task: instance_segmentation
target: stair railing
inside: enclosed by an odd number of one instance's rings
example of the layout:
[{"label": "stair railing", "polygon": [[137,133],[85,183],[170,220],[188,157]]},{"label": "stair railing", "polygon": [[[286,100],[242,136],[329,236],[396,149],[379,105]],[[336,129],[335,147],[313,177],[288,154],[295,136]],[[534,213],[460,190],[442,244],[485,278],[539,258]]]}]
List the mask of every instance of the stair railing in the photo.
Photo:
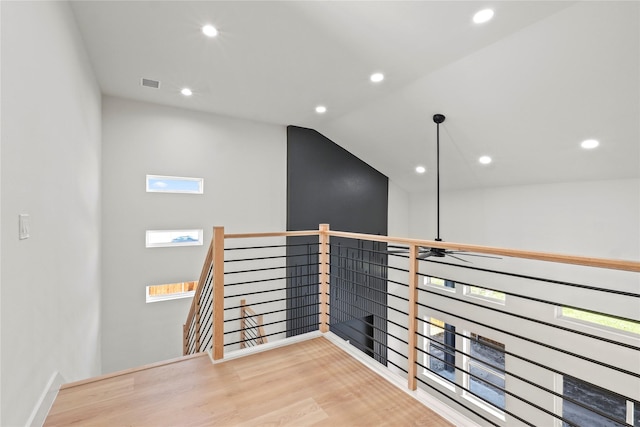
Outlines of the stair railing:
[{"label": "stair railing", "polygon": [[256,313],[251,307],[246,304],[246,300],[242,298],[241,302],[240,339],[241,339],[240,348],[246,348],[263,344],[268,341],[263,327],[264,319],[263,315]]},{"label": "stair railing", "polygon": [[[224,359],[225,350],[243,346],[245,325],[237,329],[242,319],[236,317],[240,298],[252,298],[253,316],[265,315],[260,327],[270,329],[291,315],[289,301],[301,298],[290,291],[292,277],[301,277],[288,267],[237,267],[248,259],[225,259],[225,240],[276,238],[315,236],[317,241],[308,244],[306,265],[316,265],[307,275],[314,275],[315,302],[314,323],[320,332],[350,332],[351,345],[371,356],[392,373],[406,379],[406,388],[415,394],[425,393],[483,425],[579,425],[573,415],[587,413],[599,420],[633,427],[640,417],[639,369],[640,351],[640,261],[615,260],[334,231],[322,224],[318,230],[274,233],[224,234],[223,227],[216,227],[184,329],[184,354],[209,350],[214,360]],[[577,385],[597,393],[609,394],[626,406],[626,415],[621,417],[570,394]],[[600,321],[594,326],[597,317],[631,325],[632,332],[613,330]],[[229,303],[225,306],[225,261],[233,264],[234,279],[227,283]],[[289,247],[291,245],[248,246],[227,248],[236,251]],[[367,316],[372,305],[379,304],[386,316]],[[285,277],[259,277],[278,268],[285,268]],[[467,254],[488,255],[493,258],[467,258],[473,262],[460,262]],[[386,244],[403,246],[403,253],[386,249]],[[465,252],[451,256],[428,248]],[[380,255],[383,260],[358,256],[359,252]],[[370,344],[363,345],[353,338],[364,334]],[[497,362],[482,359],[487,352],[497,355]],[[234,273],[252,274],[256,277],[239,280]],[[380,304],[372,295],[384,292],[386,299]],[[286,298],[263,297],[277,291]],[[586,316],[588,320],[574,319],[571,312]],[[266,320],[276,312],[284,319]],[[251,259],[284,258],[260,255]],[[304,304],[313,305],[313,300],[304,296]],[[385,249],[369,244],[378,241]],[[261,338],[271,335],[262,330]],[[382,281],[385,288],[375,288]],[[280,288],[286,278],[288,286]]]}]

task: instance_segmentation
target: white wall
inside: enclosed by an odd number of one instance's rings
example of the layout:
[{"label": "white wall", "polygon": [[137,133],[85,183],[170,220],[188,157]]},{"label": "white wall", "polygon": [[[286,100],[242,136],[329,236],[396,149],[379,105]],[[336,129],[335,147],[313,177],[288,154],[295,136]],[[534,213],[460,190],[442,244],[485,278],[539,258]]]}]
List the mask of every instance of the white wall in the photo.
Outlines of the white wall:
[{"label": "white wall", "polygon": [[407,237],[409,234],[409,204],[410,198],[408,193],[393,182],[389,180],[388,203],[388,228],[387,233],[389,236],[400,237]]},{"label": "white wall", "polygon": [[[640,258],[640,179],[596,181],[505,187],[441,192],[441,237],[446,241],[598,257],[636,260]],[[434,194],[415,193],[410,195],[410,233],[413,238],[431,239],[435,237],[436,212]]]},{"label": "white wall", "polygon": [[[70,10],[65,2],[3,2],[1,22],[2,63],[1,176],[2,211],[1,316],[2,426],[14,426],[41,422],[42,413],[34,411],[41,397],[46,397],[47,382],[64,378],[71,381],[98,374],[100,370],[100,125],[100,93]],[[22,213],[30,214],[31,238],[18,240],[18,216]]]},{"label": "white wall", "polygon": [[[284,126],[267,125],[208,114],[109,97],[105,97],[103,104],[103,337],[102,345],[103,372],[113,371],[182,355],[182,325],[186,319],[190,301],[186,299],[145,304],[145,286],[198,279],[207,246],[145,249],[145,229],[201,228],[205,230],[205,242],[210,242],[213,225],[225,226],[227,232],[282,231],[286,229],[286,130]],[[145,174],[196,177],[204,177],[204,195],[194,195],[145,193]]]}]

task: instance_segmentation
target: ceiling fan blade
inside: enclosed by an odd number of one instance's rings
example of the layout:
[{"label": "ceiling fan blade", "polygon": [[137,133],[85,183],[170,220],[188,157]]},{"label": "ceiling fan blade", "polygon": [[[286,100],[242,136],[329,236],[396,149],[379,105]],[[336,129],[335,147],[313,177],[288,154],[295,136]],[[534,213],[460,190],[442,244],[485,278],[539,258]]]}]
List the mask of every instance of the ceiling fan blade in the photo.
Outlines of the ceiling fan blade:
[{"label": "ceiling fan blade", "polygon": [[502,257],[479,254],[471,253],[463,251],[452,251],[447,253],[454,254],[460,254],[466,256],[471,256],[487,258],[498,259],[502,259]]},{"label": "ceiling fan blade", "polygon": [[460,261],[470,263],[470,261],[464,259],[451,254],[450,252],[446,252],[445,255]]},{"label": "ceiling fan blade", "polygon": [[434,254],[431,250],[429,250],[420,253],[417,258],[420,259],[425,259],[429,257],[436,256],[438,255]]}]

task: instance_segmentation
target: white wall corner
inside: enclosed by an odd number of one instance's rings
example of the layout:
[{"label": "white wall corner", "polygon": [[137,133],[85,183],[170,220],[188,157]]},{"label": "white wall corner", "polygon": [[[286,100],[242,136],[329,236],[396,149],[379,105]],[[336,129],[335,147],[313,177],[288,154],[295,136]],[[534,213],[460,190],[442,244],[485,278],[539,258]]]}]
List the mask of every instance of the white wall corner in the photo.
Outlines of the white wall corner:
[{"label": "white wall corner", "polygon": [[29,427],[40,427],[43,425],[57,395],[61,385],[65,383],[66,381],[58,371],[55,371],[50,378],[35,406],[26,424]]}]

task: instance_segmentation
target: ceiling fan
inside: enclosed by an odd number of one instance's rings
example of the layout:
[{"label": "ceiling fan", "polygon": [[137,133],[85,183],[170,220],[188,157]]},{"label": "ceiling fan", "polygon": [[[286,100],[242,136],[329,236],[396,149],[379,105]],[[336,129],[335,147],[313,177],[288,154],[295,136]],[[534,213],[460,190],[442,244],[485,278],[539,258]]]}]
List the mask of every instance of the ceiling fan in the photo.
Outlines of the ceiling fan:
[{"label": "ceiling fan", "polygon": [[[442,114],[433,114],[433,120],[436,125],[436,192],[436,237],[433,241],[441,242],[440,233],[440,156],[439,125],[445,121],[446,117]],[[419,247],[418,259],[425,259],[431,257],[436,257],[441,258],[447,256],[463,262],[471,262],[456,255],[472,256],[500,259],[499,257],[478,254],[474,254],[464,251],[453,251],[442,248],[426,247]],[[389,245],[389,248],[395,248],[386,252],[390,254],[397,253],[408,253],[407,248]]]}]

